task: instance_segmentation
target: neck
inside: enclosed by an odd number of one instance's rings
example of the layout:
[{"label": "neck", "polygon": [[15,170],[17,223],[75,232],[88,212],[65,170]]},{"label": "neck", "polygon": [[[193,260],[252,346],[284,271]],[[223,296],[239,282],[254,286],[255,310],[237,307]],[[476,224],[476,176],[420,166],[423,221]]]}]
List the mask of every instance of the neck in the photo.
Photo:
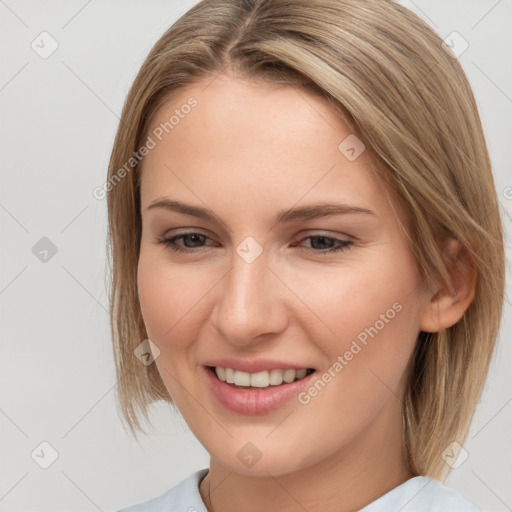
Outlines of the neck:
[{"label": "neck", "polygon": [[391,404],[364,430],[360,432],[343,447],[318,463],[276,476],[266,472],[267,476],[250,476],[238,473],[225,466],[217,458],[211,457],[209,472],[200,485],[201,496],[209,512],[236,512],[240,510],[255,511],[260,510],[290,512],[302,509],[312,512],[353,512],[359,510],[413,476],[409,469],[403,453],[401,432],[402,428],[398,404]]}]

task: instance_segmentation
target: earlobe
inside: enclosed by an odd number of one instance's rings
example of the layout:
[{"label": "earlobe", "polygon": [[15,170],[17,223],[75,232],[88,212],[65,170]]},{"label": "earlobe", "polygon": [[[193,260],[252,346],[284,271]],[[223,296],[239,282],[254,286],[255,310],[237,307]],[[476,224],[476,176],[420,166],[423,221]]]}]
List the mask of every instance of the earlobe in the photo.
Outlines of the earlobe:
[{"label": "earlobe", "polygon": [[477,274],[468,253],[456,239],[450,239],[447,244],[445,253],[449,262],[447,266],[448,280],[441,284],[425,305],[421,321],[419,326],[421,331],[434,333],[455,325],[461,318],[475,297]]}]

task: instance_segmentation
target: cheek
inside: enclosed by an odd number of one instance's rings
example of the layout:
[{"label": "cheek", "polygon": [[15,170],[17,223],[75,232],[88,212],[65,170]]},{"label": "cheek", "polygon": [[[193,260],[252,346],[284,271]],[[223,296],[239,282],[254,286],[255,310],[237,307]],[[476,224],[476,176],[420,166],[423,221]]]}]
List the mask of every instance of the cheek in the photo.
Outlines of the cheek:
[{"label": "cheek", "polygon": [[183,392],[183,387],[180,383],[190,382],[185,387],[189,388],[194,380],[188,364],[189,358],[195,354],[190,350],[198,336],[198,330],[203,322],[198,318],[201,314],[201,298],[211,286],[202,287],[196,271],[195,277],[190,270],[186,271],[183,266],[173,265],[166,260],[162,261],[162,255],[143,248],[140,255],[137,275],[138,295],[144,322],[148,336],[159,348],[160,354],[155,363],[167,390],[179,410],[186,411],[189,406],[187,394]]},{"label": "cheek", "polygon": [[361,291],[351,299],[350,293],[358,288],[347,287],[346,302],[339,303],[336,307],[330,306],[328,324],[337,332],[335,336],[317,338],[320,350],[327,355],[325,366],[319,372],[318,379],[325,383],[314,382],[299,399],[317,423],[330,426],[332,437],[325,433],[327,439],[340,438],[349,439],[374,421],[377,416],[386,404],[399,404],[403,393],[403,376],[415,346],[417,333],[417,308],[404,291],[396,288],[390,290],[383,286],[380,295],[374,295],[376,283],[373,282],[373,292]]},{"label": "cheek", "polygon": [[371,368],[395,389],[414,348],[419,328],[421,299],[417,290],[418,278],[415,264],[408,253],[376,251],[375,257],[361,266],[355,265],[338,272],[334,271],[325,282],[322,295],[318,293],[319,282],[312,280],[304,290],[311,301],[311,309],[318,311],[323,324],[329,326],[330,334],[317,337],[322,352],[328,355],[329,365],[334,364],[340,355],[344,360],[342,373],[353,382],[360,381],[362,389],[377,378],[370,372]]},{"label": "cheek", "polygon": [[410,304],[413,297],[410,292],[414,289],[415,278],[414,273],[403,267],[399,269],[392,264],[388,267],[369,265],[337,269],[323,276],[319,275],[313,276],[302,282],[300,293],[306,298],[305,302],[317,315],[318,320],[330,329],[323,329],[325,339],[328,343],[337,342],[336,349],[342,348],[346,341],[356,338],[361,334],[360,339],[364,340],[366,330],[375,325],[379,332],[389,331],[398,326],[400,316],[404,316],[403,311],[410,308]]},{"label": "cheek", "polygon": [[[190,270],[186,270],[183,266],[173,265],[166,261],[162,261],[162,256],[143,249],[139,259],[137,278],[138,288],[138,294],[144,321],[148,335],[152,339],[164,350],[173,347],[178,349],[180,344],[186,344],[198,323],[197,316],[201,309],[201,299],[208,290],[207,283],[203,286]],[[180,332],[188,332],[188,339],[180,335]]]}]

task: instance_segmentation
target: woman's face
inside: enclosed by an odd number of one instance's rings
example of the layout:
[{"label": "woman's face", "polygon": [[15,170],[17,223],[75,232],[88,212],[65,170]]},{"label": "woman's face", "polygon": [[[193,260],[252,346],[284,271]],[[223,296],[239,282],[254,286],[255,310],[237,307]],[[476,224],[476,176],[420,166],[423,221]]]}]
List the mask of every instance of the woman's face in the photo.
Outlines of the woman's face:
[{"label": "woman's face", "polygon": [[[203,80],[160,108],[152,125],[141,185],[142,238],[138,271],[139,298],[149,338],[161,351],[155,362],[166,387],[194,435],[217,461],[235,472],[254,475],[286,474],[333,457],[353,457],[359,447],[378,459],[387,440],[400,438],[401,422],[400,409],[408,362],[415,344],[427,298],[398,219],[407,225],[405,215],[372,169],[369,154],[337,113],[322,99],[290,86],[280,87],[222,76]],[[222,382],[208,366],[220,366],[235,369],[235,384],[255,384],[253,389]],[[274,369],[315,369],[297,382],[277,385],[279,378],[294,379],[293,371],[285,374]],[[232,371],[218,370],[230,379]],[[166,245],[158,240],[175,238]]]}]

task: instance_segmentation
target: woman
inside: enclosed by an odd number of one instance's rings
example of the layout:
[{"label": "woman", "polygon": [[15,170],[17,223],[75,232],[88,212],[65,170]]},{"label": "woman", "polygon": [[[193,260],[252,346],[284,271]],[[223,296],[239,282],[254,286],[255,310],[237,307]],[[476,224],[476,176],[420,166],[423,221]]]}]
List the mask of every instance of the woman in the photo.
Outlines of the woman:
[{"label": "woman", "polygon": [[488,153],[471,88],[454,54],[426,24],[405,8],[388,0],[202,0],[166,31],[147,57],[127,97],[111,157],[107,187],[112,266],[112,326],[122,412],[134,433],[152,401],[163,400],[175,405],[211,457],[209,467],[193,474],[158,498],[123,510],[272,511],[479,510],[441,482],[464,451],[462,446],[487,373],[500,322],[504,287],[504,247],[497,201]]}]

